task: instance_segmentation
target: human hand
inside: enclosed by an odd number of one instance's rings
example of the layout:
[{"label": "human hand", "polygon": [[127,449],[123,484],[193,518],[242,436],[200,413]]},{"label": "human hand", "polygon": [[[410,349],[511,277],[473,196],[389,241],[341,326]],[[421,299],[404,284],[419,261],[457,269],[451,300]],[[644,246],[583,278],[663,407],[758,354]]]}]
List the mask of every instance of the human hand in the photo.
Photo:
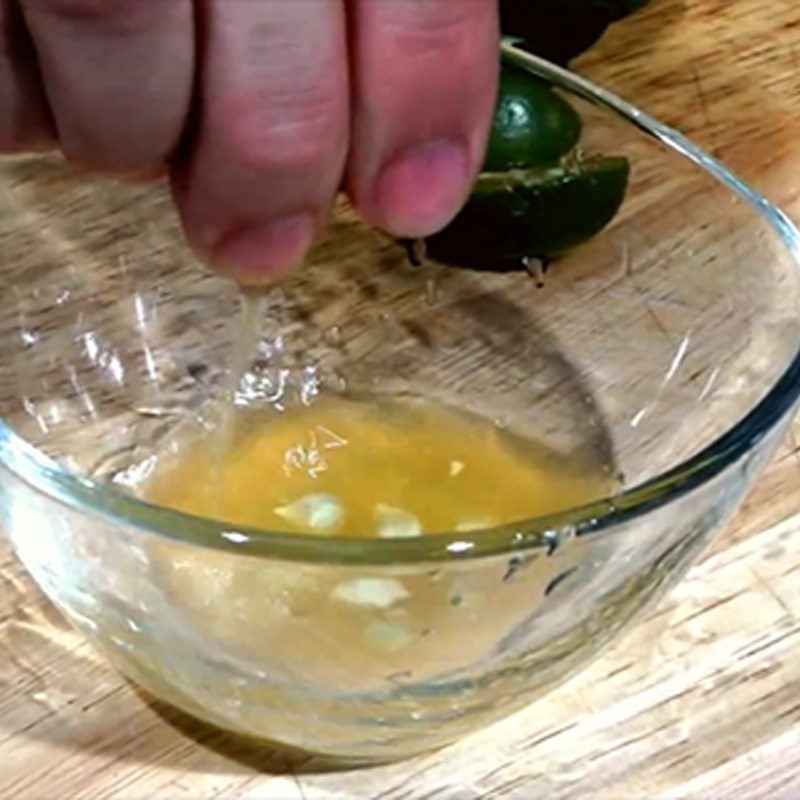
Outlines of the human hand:
[{"label": "human hand", "polygon": [[429,236],[449,222],[464,201],[481,164],[495,96],[498,61],[497,0],[95,0],[0,0],[0,150],[15,151],[57,145],[71,162],[94,171],[125,175],[151,175],[169,169],[176,203],[190,243],[213,267],[244,282],[262,282],[281,275],[298,262],[327,218],[337,191],[344,186],[367,222],[403,238]]}]

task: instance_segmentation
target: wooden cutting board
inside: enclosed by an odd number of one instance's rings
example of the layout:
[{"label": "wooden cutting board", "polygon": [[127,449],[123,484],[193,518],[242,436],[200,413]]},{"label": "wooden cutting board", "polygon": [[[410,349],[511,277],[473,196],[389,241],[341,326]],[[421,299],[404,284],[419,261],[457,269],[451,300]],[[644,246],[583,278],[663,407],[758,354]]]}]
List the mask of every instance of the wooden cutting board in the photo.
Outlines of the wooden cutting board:
[{"label": "wooden cutting board", "polygon": [[[582,674],[535,706],[448,750],[406,763],[359,772],[315,773],[313,764],[294,770],[282,759],[143,700],[66,628],[5,549],[0,551],[0,798],[267,798],[271,800],[377,798],[396,800],[503,798],[563,800],[658,798],[774,800],[800,797],[800,448],[799,422],[741,511],[683,583],[625,639]],[[651,9],[615,27],[579,66],[581,71],[689,134],[800,220],[800,4],[795,0],[658,0]]]}]

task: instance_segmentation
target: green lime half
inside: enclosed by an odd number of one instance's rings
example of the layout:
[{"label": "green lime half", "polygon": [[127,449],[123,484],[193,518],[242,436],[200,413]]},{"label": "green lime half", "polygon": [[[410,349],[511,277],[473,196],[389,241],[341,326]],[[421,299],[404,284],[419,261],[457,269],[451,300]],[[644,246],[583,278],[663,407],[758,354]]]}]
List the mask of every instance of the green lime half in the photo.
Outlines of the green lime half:
[{"label": "green lime half", "polygon": [[501,271],[523,268],[526,259],[551,259],[594,237],[614,218],[624,199],[629,175],[629,163],[626,158],[599,156],[570,167],[481,174],[465,207],[446,229],[427,240],[427,254],[434,259],[447,264],[476,269]]},{"label": "green lime half", "polygon": [[529,168],[551,166],[575,147],[581,135],[582,126],[580,117],[568,102],[549,88],[545,82],[520,69],[504,65],[501,73],[499,94],[484,166],[484,172],[503,172],[515,168]]}]

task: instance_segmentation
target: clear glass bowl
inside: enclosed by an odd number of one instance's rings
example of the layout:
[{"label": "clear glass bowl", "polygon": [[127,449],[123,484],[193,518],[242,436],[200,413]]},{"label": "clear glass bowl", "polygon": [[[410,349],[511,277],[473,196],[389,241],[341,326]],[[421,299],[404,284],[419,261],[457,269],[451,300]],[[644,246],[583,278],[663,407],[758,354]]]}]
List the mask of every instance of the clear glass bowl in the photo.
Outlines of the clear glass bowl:
[{"label": "clear glass bowl", "polygon": [[[145,459],[165,436],[227,387],[239,322],[237,288],[199,268],[185,248],[165,190],[75,177],[54,158],[8,158],[0,170],[0,238],[3,260],[0,305],[0,510],[2,526],[32,576],[63,613],[124,673],[153,694],[223,728],[347,761],[388,760],[436,748],[521,707],[583,665],[635,615],[679,577],[736,506],[781,436],[797,404],[800,373],[800,284],[798,234],[782,214],[682,137],[587,82],[505,45],[505,56],[553,82],[578,106],[585,119],[584,148],[629,156],[632,186],[620,215],[602,235],[554,265],[540,288],[527,272],[494,274],[436,267],[412,269],[397,244],[362,225],[345,206],[301,273],[267,298],[254,359],[238,392],[243,403],[289,402],[307,392],[414,393],[501,420],[512,430],[534,436],[560,452],[614,462],[623,477],[623,492],[589,507],[485,531],[395,541],[324,538],[241,529],[152,507],[107,484],[109,477]],[[387,606],[333,608],[330,594],[339,583],[362,578],[401,584],[403,602]]]}]

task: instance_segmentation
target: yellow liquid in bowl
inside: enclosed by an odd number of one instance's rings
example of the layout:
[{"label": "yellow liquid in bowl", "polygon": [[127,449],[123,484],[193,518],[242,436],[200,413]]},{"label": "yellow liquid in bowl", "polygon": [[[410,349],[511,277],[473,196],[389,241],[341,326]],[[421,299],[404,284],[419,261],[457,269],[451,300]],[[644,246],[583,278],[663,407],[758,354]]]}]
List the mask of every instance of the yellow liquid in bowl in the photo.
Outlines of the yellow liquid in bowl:
[{"label": "yellow liquid in bowl", "polygon": [[200,516],[213,517],[230,524],[291,532],[376,538],[408,538],[431,533],[471,531],[559,511],[597,499],[610,492],[610,474],[599,468],[567,460],[540,446],[518,439],[487,420],[431,403],[381,400],[361,401],[331,398],[281,413],[232,409],[226,437],[213,430],[180,442],[174,454],[162,456],[142,491],[148,501]]}]

